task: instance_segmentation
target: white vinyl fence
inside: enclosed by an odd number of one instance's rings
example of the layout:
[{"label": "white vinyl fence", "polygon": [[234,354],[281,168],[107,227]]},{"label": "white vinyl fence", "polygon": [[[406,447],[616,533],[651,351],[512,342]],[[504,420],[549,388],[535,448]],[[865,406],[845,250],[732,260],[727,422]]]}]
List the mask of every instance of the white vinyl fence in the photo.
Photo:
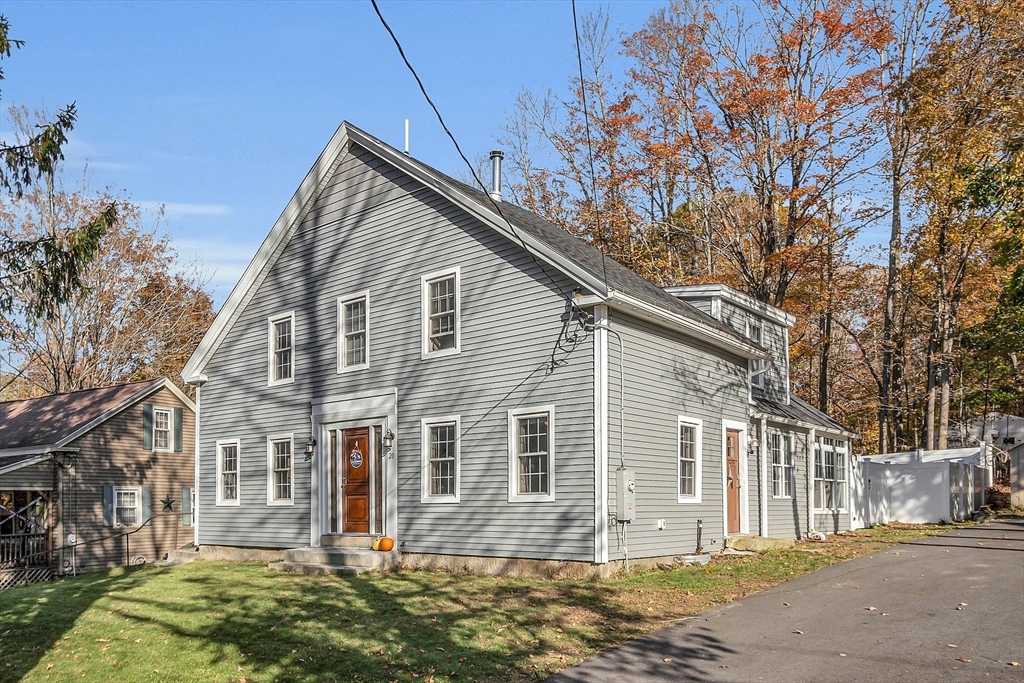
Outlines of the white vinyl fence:
[{"label": "white vinyl fence", "polygon": [[958,449],[969,453],[944,451],[916,452],[909,454],[890,454],[857,459],[852,478],[852,523],[855,529],[893,522],[912,523],[934,523],[964,520],[973,515],[984,503],[984,488],[986,480],[985,453],[980,449]]}]

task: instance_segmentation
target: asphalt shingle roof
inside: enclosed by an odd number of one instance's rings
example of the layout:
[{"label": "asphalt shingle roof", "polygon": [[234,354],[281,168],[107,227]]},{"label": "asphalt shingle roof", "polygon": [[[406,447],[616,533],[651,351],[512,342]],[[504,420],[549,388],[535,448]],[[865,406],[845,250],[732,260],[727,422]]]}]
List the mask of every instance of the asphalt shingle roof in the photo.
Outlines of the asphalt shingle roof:
[{"label": "asphalt shingle roof", "polygon": [[115,407],[150,388],[163,379],[154,379],[114,386],[53,395],[39,398],[0,403],[0,449],[20,448],[56,444],[79,429]]}]

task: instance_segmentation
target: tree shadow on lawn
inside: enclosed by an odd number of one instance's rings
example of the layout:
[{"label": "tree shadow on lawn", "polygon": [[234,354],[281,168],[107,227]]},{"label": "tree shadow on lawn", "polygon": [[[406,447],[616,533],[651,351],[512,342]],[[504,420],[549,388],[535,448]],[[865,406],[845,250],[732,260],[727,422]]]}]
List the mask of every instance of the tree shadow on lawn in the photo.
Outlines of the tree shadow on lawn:
[{"label": "tree shadow on lawn", "polygon": [[[622,586],[598,582],[525,580],[413,572],[347,577],[295,575],[266,570],[265,564],[197,562],[179,567],[90,576],[1,596],[0,637],[0,681],[17,681],[24,677],[56,680],[117,681],[156,680],[179,681],[387,681],[417,679],[444,681],[512,681],[537,679],[648,630],[642,609],[621,602]],[[706,642],[698,655],[704,664],[717,658],[723,648]],[[688,654],[681,651],[668,655],[681,665]]]},{"label": "tree shadow on lawn", "polygon": [[0,592],[0,683],[19,681],[30,671],[58,640],[62,639],[74,626],[79,617],[103,597],[115,592],[127,590],[152,577],[136,567],[64,579],[50,583],[11,588]]}]

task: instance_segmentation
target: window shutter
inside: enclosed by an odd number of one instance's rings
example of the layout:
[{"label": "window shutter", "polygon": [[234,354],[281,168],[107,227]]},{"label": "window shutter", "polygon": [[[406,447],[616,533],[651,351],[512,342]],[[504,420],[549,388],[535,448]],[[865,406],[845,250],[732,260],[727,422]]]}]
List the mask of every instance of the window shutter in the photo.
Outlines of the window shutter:
[{"label": "window shutter", "polygon": [[180,406],[173,409],[173,428],[174,450],[176,452],[183,452],[183,435],[182,431],[183,417],[183,410]]},{"label": "window shutter", "polygon": [[189,487],[181,487],[182,512],[181,525],[183,526],[190,527],[193,525],[192,516],[192,489]]},{"label": "window shutter", "polygon": [[112,485],[103,485],[103,527],[112,527],[114,523],[114,493]]},{"label": "window shutter", "polygon": [[143,522],[146,526],[152,524],[152,487],[148,485],[144,485],[142,488],[142,497],[141,514]]},{"label": "window shutter", "polygon": [[143,450],[152,450],[153,446],[153,405],[147,403],[143,405]]}]

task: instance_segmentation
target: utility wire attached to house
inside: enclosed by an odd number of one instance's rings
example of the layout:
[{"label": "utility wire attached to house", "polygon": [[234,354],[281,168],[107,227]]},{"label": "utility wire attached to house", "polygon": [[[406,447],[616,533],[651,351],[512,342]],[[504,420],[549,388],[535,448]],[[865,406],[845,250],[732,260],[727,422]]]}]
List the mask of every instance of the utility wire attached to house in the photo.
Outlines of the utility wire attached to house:
[{"label": "utility wire attached to house", "polygon": [[[595,227],[597,234],[601,236],[600,208],[597,193],[596,178],[593,149],[584,75],[575,0],[571,0],[577,57],[580,79],[580,89],[584,116],[592,192],[592,196],[595,218]],[[601,254],[602,276],[603,281],[607,283],[606,256],[603,249],[599,249]],[[602,236],[601,241],[605,242]]]},{"label": "utility wire attached to house", "polygon": [[554,289],[569,302],[573,309],[583,314],[576,306],[572,294],[565,291],[552,276],[548,270],[537,258],[533,251],[526,244],[522,237],[501,209],[500,204],[491,197],[486,187],[479,177],[475,169],[463,152],[454,135],[445,123],[441,114],[427,92],[422,81],[406,55],[400,42],[382,14],[376,0],[370,0],[380,21],[390,36],[407,68],[415,79],[421,92],[436,116],[441,126],[452,142],[457,152],[468,168],[474,180],[488,199],[494,209],[508,227],[512,234],[531,257],[540,270],[544,273]]}]

